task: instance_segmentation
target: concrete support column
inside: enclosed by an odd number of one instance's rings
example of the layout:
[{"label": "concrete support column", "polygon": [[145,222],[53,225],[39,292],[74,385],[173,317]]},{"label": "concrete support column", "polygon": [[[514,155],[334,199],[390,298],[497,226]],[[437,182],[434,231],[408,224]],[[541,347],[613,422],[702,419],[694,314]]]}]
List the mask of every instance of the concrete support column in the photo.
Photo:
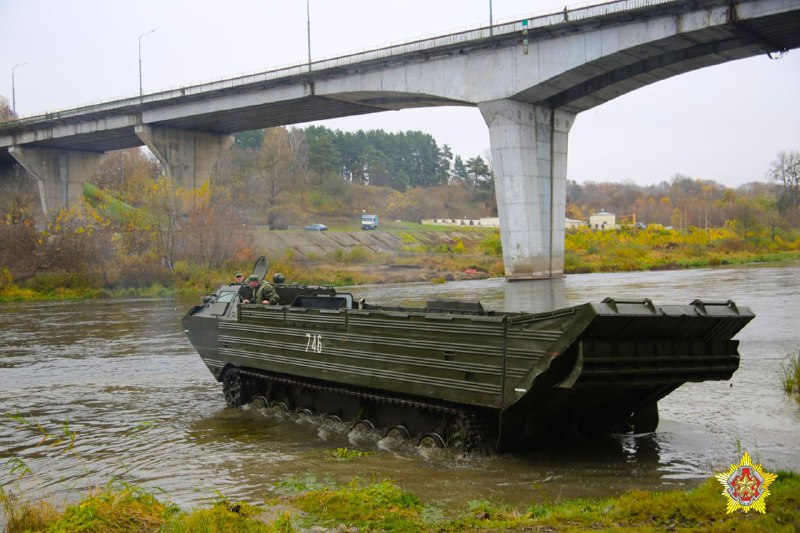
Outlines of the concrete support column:
[{"label": "concrete support column", "polygon": [[180,129],[149,125],[137,125],[135,131],[139,137],[166,168],[167,175],[173,179],[178,186],[188,189],[195,189],[207,182],[215,174],[221,153],[232,145],[234,138],[230,135]]},{"label": "concrete support column", "polygon": [[576,114],[546,107],[533,105],[511,100],[482,102],[478,106],[489,128],[491,150],[506,278],[512,280],[551,278],[563,276],[564,266],[564,252],[568,134]]},{"label": "concrete support column", "polygon": [[60,211],[80,202],[83,194],[83,184],[96,170],[105,157],[104,153],[67,150],[27,146],[12,146],[9,151],[13,158],[33,177],[37,184],[40,198],[43,217],[46,220]]}]

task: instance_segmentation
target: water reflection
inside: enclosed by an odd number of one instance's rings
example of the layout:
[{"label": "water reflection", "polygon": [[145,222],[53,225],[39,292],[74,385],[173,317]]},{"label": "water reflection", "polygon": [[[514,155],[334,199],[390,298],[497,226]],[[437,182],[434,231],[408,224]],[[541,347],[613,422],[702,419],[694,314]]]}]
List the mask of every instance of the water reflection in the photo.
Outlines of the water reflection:
[{"label": "water reflection", "polygon": [[[374,303],[424,306],[427,299],[479,299],[488,310],[539,311],[611,297],[649,299],[657,303],[733,299],[752,308],[758,317],[740,333],[742,365],[731,381],[686,384],[660,403],[662,425],[655,434],[613,436],[566,449],[550,449],[492,457],[463,457],[446,450],[422,450],[379,434],[351,435],[347,424],[269,412],[254,407],[225,409],[219,387],[184,337],[179,322],[182,313],[198,299],[0,304],[0,415],[17,413],[55,435],[67,424],[77,435],[76,454],[65,453],[63,447],[37,446],[42,434],[6,416],[0,419],[0,457],[23,459],[35,474],[20,482],[62,497],[74,497],[115,477],[164,490],[177,503],[188,506],[215,497],[216,489],[234,498],[260,500],[276,480],[310,473],[317,478],[344,482],[357,475],[372,479],[392,478],[424,499],[439,499],[459,506],[478,498],[499,499],[521,505],[548,499],[582,496],[604,496],[633,488],[653,489],[690,486],[733,461],[742,447],[770,469],[800,469],[800,405],[786,398],[776,383],[778,369],[786,354],[800,346],[800,266],[754,267],[651,273],[631,273],[570,276],[559,280],[506,283],[502,278],[449,283],[357,287],[352,292]],[[323,452],[340,447],[356,447],[377,453],[355,461],[333,461]],[[3,484],[18,483],[5,468],[0,474]]]},{"label": "water reflection", "polygon": [[507,311],[544,312],[569,306],[570,304],[567,298],[566,282],[564,278],[550,280],[519,281],[511,283],[501,282],[504,289],[504,300],[503,309]]}]

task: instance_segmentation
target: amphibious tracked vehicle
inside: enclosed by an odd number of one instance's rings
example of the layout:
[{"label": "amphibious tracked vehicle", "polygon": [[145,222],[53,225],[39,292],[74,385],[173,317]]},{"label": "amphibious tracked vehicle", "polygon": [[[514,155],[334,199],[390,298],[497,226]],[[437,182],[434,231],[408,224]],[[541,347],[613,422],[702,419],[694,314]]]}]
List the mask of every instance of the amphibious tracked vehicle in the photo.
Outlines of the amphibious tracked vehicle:
[{"label": "amphibious tracked vehicle", "polygon": [[[458,447],[466,451],[507,451],[620,431],[651,432],[658,426],[658,401],[686,382],[729,379],[739,366],[738,342],[732,338],[755,316],[749,309],[731,302],[694,301],[684,305],[656,305],[648,299],[636,301],[612,299],[537,313],[487,311],[479,302],[431,301],[423,308],[372,305],[332,287],[274,283],[281,305],[242,304],[237,295],[239,285],[224,285],[183,317],[184,331],[215,378],[222,383],[227,405],[236,406],[255,401],[272,409],[312,413],[415,441],[418,445]],[[260,257],[253,272],[261,278],[267,273],[267,261]]]}]

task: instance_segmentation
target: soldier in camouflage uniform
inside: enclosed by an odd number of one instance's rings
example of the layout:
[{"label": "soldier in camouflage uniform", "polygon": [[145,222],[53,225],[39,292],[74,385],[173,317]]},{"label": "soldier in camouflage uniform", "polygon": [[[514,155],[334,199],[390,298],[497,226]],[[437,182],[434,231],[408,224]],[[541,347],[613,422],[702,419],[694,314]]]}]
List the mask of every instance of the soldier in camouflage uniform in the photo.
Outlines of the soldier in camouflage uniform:
[{"label": "soldier in camouflage uniform", "polygon": [[259,301],[264,304],[269,305],[276,305],[280,303],[278,294],[274,288],[270,283],[265,280],[262,283],[257,292],[257,297],[256,301]]},{"label": "soldier in camouflage uniform", "polygon": [[265,281],[260,285],[258,276],[252,275],[249,276],[247,285],[243,285],[238,292],[239,295],[242,299],[242,303],[261,303],[267,305],[274,305],[279,304],[279,298],[275,290],[272,285]]}]

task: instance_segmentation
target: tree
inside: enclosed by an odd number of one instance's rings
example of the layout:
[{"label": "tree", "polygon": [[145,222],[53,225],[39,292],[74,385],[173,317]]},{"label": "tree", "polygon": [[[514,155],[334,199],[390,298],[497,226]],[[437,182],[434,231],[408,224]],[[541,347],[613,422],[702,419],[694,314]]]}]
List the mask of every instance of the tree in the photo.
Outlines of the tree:
[{"label": "tree", "polygon": [[236,147],[243,148],[257,149],[262,145],[265,129],[260,129],[258,130],[254,130],[242,132],[234,134],[234,144]]},{"label": "tree", "polygon": [[336,171],[340,168],[340,154],[335,142],[335,137],[332,131],[322,126],[310,126],[305,129],[306,142],[308,153],[308,168],[320,176]]},{"label": "tree", "polygon": [[402,191],[409,187],[432,187],[447,183],[452,153],[449,147],[440,148],[432,136],[419,131],[409,131],[397,133],[390,133],[380,130],[350,132],[332,131],[324,127],[312,126],[305,129],[308,146],[309,169],[321,176],[337,171],[346,182],[387,186]]},{"label": "tree", "polygon": [[32,276],[41,265],[43,259],[40,252],[39,237],[35,227],[34,213],[37,209],[38,194],[34,187],[34,183],[19,165],[14,165],[6,178],[0,184],[0,244],[0,265],[7,267],[12,277],[16,279]]},{"label": "tree", "polygon": [[58,213],[49,224],[46,233],[48,237],[46,248],[47,263],[50,269],[74,275],[78,275],[95,286],[102,286],[105,280],[104,274],[114,255],[113,232],[109,221],[100,215],[100,213],[86,203],[82,202]]},{"label": "tree", "polygon": [[241,251],[246,249],[249,236],[245,225],[233,203],[228,192],[218,188],[211,188],[207,183],[198,189],[187,193],[196,196],[195,201],[191,202],[194,207],[181,222],[179,231],[182,257],[196,265],[202,265],[212,268],[219,268]]},{"label": "tree", "polygon": [[154,237],[157,253],[162,265],[171,271],[174,267],[175,259],[179,214],[186,212],[181,205],[181,198],[183,191],[177,187],[172,179],[166,176],[162,176],[151,184],[145,191],[142,202],[149,214],[145,220],[140,221]]},{"label": "tree", "polygon": [[295,153],[292,149],[289,133],[285,127],[267,128],[259,153],[258,167],[253,170],[253,176],[258,182],[254,188],[251,198],[257,205],[262,205],[266,208],[268,225],[273,228],[279,225],[280,213],[278,207],[279,195],[293,188],[301,181],[297,174],[298,164]]},{"label": "tree", "polygon": [[367,185],[388,186],[392,186],[392,177],[388,170],[386,158],[384,154],[369,144],[361,153],[358,159],[358,175],[361,176],[361,181]]},{"label": "tree", "polygon": [[466,166],[465,164],[469,176],[469,180],[474,187],[477,187],[481,181],[485,181],[490,177],[491,171],[489,167],[481,156],[476,156],[466,161]]},{"label": "tree", "polygon": [[440,152],[439,167],[441,171],[441,175],[439,181],[440,184],[444,184],[448,183],[451,173],[451,167],[453,160],[453,155],[452,150],[448,144],[444,144]]},{"label": "tree", "polygon": [[456,155],[454,160],[453,169],[453,178],[462,182],[467,183],[469,180],[469,176],[467,168],[462,159],[460,155]]},{"label": "tree", "polygon": [[16,119],[16,115],[15,115],[10,107],[6,98],[0,95],[0,122],[3,122],[11,120]]},{"label": "tree", "polygon": [[781,187],[781,192],[778,200],[778,208],[782,214],[789,209],[800,207],[800,152],[797,151],[779,152],[776,160],[771,163],[769,171],[770,177],[779,183]]},{"label": "tree", "polygon": [[99,166],[89,181],[105,191],[116,191],[119,198],[123,200],[132,201],[139,198],[142,189],[148,187],[151,182],[160,175],[160,165],[154,158],[149,156],[142,148],[132,148],[130,149],[113,151],[108,153],[104,160]]},{"label": "tree", "polygon": [[747,244],[748,234],[753,233],[760,225],[760,221],[764,218],[764,213],[760,206],[754,201],[748,198],[742,197],[738,197],[734,205],[732,211],[732,216],[736,223],[736,227],[741,229],[743,241]]}]

